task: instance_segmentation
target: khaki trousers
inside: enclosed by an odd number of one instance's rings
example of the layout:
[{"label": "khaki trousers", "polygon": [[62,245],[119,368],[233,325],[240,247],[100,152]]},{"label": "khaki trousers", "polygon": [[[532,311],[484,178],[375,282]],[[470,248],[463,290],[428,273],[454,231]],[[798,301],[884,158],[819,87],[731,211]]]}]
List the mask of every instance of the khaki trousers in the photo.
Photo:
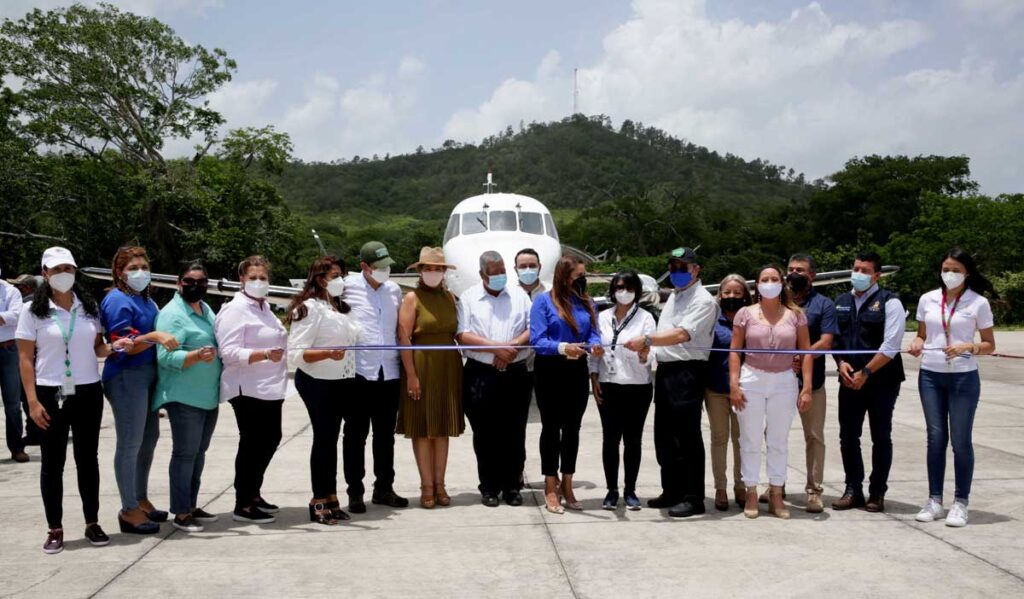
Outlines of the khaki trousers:
[{"label": "khaki trousers", "polygon": [[807,480],[805,489],[807,493],[823,493],[822,487],[826,447],[824,437],[824,428],[826,413],[826,396],[824,386],[812,391],[812,405],[808,411],[800,414],[805,438]]},{"label": "khaki trousers", "polygon": [[733,453],[733,485],[734,491],[744,491],[744,486],[741,479],[740,464],[739,424],[736,414],[732,412],[728,394],[724,394],[705,389],[705,402],[711,433],[711,457],[713,478],[715,490],[727,490],[727,476],[726,478],[728,445],[731,438]]}]

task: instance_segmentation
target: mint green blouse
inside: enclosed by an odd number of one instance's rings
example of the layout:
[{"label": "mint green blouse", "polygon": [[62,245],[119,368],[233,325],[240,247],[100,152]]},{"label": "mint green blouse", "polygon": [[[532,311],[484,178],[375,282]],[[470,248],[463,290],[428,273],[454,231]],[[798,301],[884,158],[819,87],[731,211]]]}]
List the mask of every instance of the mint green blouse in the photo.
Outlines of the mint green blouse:
[{"label": "mint green blouse", "polygon": [[187,368],[183,367],[188,352],[206,346],[217,346],[214,331],[214,314],[206,303],[202,301],[203,315],[199,315],[176,293],[172,300],[163,307],[156,320],[155,330],[171,333],[178,340],[180,347],[172,352],[157,345],[158,381],[152,409],[156,410],[167,403],[177,402],[201,409],[212,410],[218,408],[220,393],[220,380],[222,365],[219,356],[209,363],[199,361]]}]

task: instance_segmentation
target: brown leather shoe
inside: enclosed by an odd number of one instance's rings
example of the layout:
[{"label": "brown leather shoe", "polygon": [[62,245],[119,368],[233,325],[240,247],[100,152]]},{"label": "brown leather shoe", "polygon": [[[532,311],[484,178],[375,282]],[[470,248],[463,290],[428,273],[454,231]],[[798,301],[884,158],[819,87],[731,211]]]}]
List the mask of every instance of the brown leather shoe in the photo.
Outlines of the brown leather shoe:
[{"label": "brown leather shoe", "polygon": [[866,512],[880,513],[885,511],[884,496],[876,495],[871,495],[865,505]]},{"label": "brown leather shoe", "polygon": [[721,511],[727,511],[729,507],[728,496],[726,490],[722,489],[717,489],[715,495],[714,506],[716,510]]},{"label": "brown leather shoe", "polygon": [[745,505],[746,499],[746,492],[745,488],[738,488],[734,490],[734,500],[737,506],[742,509]]},{"label": "brown leather shoe", "polygon": [[850,490],[847,490],[842,497],[832,502],[832,509],[839,511],[865,507],[865,500],[863,494],[857,494]]},{"label": "brown leather shoe", "polygon": [[12,460],[18,463],[26,463],[30,461],[30,457],[23,451],[12,452]]}]

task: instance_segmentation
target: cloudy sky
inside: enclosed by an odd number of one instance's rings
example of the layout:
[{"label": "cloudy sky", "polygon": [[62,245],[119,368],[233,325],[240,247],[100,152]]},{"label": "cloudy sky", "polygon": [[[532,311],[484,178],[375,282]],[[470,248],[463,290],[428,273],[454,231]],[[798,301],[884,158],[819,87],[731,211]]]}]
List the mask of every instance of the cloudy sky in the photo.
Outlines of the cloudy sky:
[{"label": "cloudy sky", "polygon": [[[572,113],[573,68],[579,68],[579,108],[584,114],[608,114],[616,124],[627,118],[650,124],[712,149],[792,167],[814,178],[837,171],[850,156],[872,153],[967,154],[985,193],[1024,192],[1024,35],[1024,0],[519,0],[515,2],[452,0],[125,0],[112,3],[163,19],[188,41],[226,49],[240,64],[236,78],[210,100],[234,126],[273,124],[291,134],[299,157],[310,161],[412,151],[416,146],[435,147],[447,138],[473,142],[520,122],[557,120]],[[2,0],[0,17],[20,16],[26,9],[67,4],[58,0]]]}]

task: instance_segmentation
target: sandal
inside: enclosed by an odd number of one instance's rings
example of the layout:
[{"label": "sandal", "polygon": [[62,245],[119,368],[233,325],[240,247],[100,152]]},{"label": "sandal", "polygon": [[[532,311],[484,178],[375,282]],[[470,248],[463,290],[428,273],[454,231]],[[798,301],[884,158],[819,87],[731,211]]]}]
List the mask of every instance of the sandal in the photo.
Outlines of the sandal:
[{"label": "sandal", "polygon": [[327,504],[323,502],[316,502],[308,506],[310,521],[325,525],[331,526],[335,525],[339,522],[334,516],[333,512]]},{"label": "sandal", "polygon": [[437,504],[441,506],[449,506],[451,503],[451,497],[447,493],[444,484],[438,485],[438,489],[435,494],[435,499]]},{"label": "sandal", "polygon": [[421,489],[420,506],[426,509],[434,509],[436,502],[436,497],[433,491],[433,485],[421,485]]}]

